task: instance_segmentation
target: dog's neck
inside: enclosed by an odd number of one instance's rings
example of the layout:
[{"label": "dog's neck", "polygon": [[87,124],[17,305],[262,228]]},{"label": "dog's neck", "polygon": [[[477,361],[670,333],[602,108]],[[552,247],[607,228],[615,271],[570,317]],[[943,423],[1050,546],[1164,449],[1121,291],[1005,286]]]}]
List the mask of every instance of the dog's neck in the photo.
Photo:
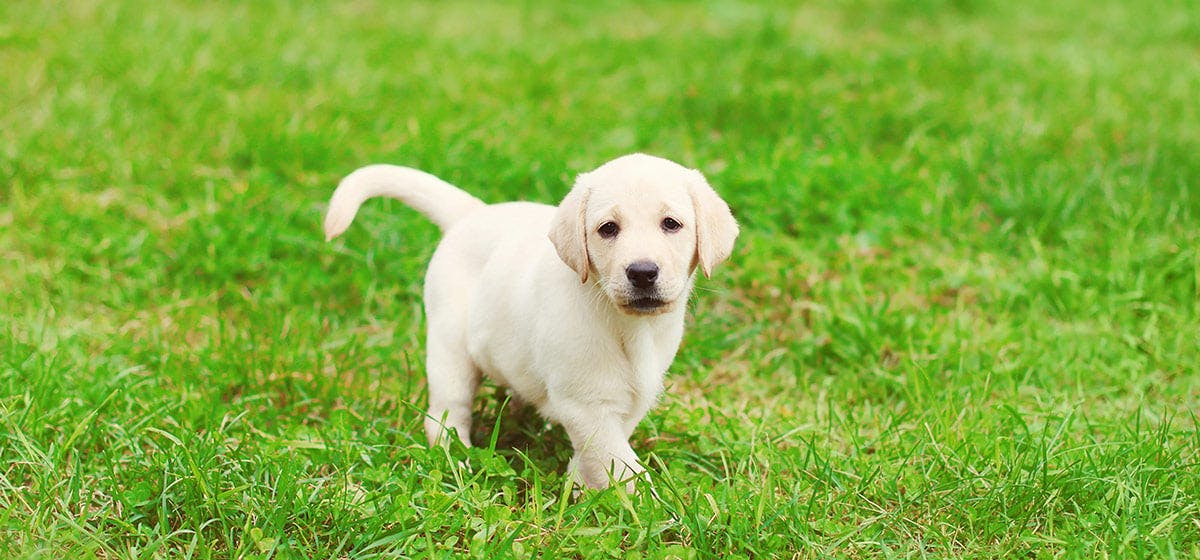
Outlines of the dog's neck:
[{"label": "dog's neck", "polygon": [[615,308],[616,320],[624,322],[620,328],[615,329],[623,358],[628,365],[626,383],[630,385],[632,395],[637,395],[635,406],[641,416],[656,401],[662,390],[664,378],[680,346],[683,334],[686,309],[686,299],[678,302],[674,308],[664,313],[655,315],[628,315]]}]

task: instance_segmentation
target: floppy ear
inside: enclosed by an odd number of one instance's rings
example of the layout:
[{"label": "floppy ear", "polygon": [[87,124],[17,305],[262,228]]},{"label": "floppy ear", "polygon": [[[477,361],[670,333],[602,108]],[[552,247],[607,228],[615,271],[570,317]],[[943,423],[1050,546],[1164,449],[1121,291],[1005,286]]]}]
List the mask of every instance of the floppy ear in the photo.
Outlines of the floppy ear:
[{"label": "floppy ear", "polygon": [[712,269],[730,256],[736,238],[739,232],[739,227],[728,206],[709,185],[701,173],[694,170],[694,178],[689,187],[696,218],[696,253],[695,258],[706,277],[711,276]]},{"label": "floppy ear", "polygon": [[583,176],[579,177],[572,189],[564,198],[558,207],[548,235],[562,261],[579,275],[582,282],[586,282],[589,275],[590,263],[586,242],[587,233],[585,223],[586,208],[589,189],[582,182]]}]

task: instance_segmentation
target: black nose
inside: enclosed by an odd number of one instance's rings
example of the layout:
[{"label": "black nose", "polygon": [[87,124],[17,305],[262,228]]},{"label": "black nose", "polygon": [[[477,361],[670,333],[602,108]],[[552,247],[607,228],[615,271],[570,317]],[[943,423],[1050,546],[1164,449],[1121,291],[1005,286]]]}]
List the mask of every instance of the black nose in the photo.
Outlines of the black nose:
[{"label": "black nose", "polygon": [[648,261],[638,261],[629,265],[626,269],[626,276],[635,288],[648,288],[653,286],[658,276],[659,268],[655,263]]}]

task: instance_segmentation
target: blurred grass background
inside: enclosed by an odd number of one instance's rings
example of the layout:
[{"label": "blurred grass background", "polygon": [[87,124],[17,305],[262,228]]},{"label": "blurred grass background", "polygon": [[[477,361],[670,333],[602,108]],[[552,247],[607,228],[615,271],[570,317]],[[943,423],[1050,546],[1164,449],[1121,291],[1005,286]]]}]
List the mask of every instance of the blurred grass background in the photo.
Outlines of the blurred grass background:
[{"label": "blurred grass background", "polygon": [[[617,557],[1184,557],[1200,555],[1200,442],[1194,413],[1200,396],[1200,196],[1200,10],[1194,2],[821,1],[800,3],[479,3],[77,1],[0,4],[0,548],[11,557],[342,557],[474,555]],[[655,153],[701,169],[736,212],[744,228],[733,260],[698,289],[687,338],[669,377],[667,393],[633,438],[655,473],[655,492],[565,498],[561,474],[570,451],[564,436],[535,418],[504,415],[501,394],[481,397],[477,439],[493,446],[450,454],[424,447],[421,279],[437,230],[398,202],[372,202],[342,241],[326,245],[318,230],[324,203],[339,177],[368,162],[392,162],[426,169],[489,201],[558,201],[576,174],[631,150]]]}]

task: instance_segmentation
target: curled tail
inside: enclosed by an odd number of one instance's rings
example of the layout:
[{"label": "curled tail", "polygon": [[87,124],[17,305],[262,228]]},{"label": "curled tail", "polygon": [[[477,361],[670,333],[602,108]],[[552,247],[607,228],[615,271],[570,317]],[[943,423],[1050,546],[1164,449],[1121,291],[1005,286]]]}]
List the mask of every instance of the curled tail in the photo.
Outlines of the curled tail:
[{"label": "curled tail", "polygon": [[384,196],[400,200],[425,215],[444,231],[462,217],[484,206],[482,201],[452,185],[430,174],[415,169],[394,165],[379,164],[363,167],[353,172],[341,181],[331,197],[324,223],[324,231],[328,241],[343,233],[353,220],[360,206],[368,199],[380,196]]}]

